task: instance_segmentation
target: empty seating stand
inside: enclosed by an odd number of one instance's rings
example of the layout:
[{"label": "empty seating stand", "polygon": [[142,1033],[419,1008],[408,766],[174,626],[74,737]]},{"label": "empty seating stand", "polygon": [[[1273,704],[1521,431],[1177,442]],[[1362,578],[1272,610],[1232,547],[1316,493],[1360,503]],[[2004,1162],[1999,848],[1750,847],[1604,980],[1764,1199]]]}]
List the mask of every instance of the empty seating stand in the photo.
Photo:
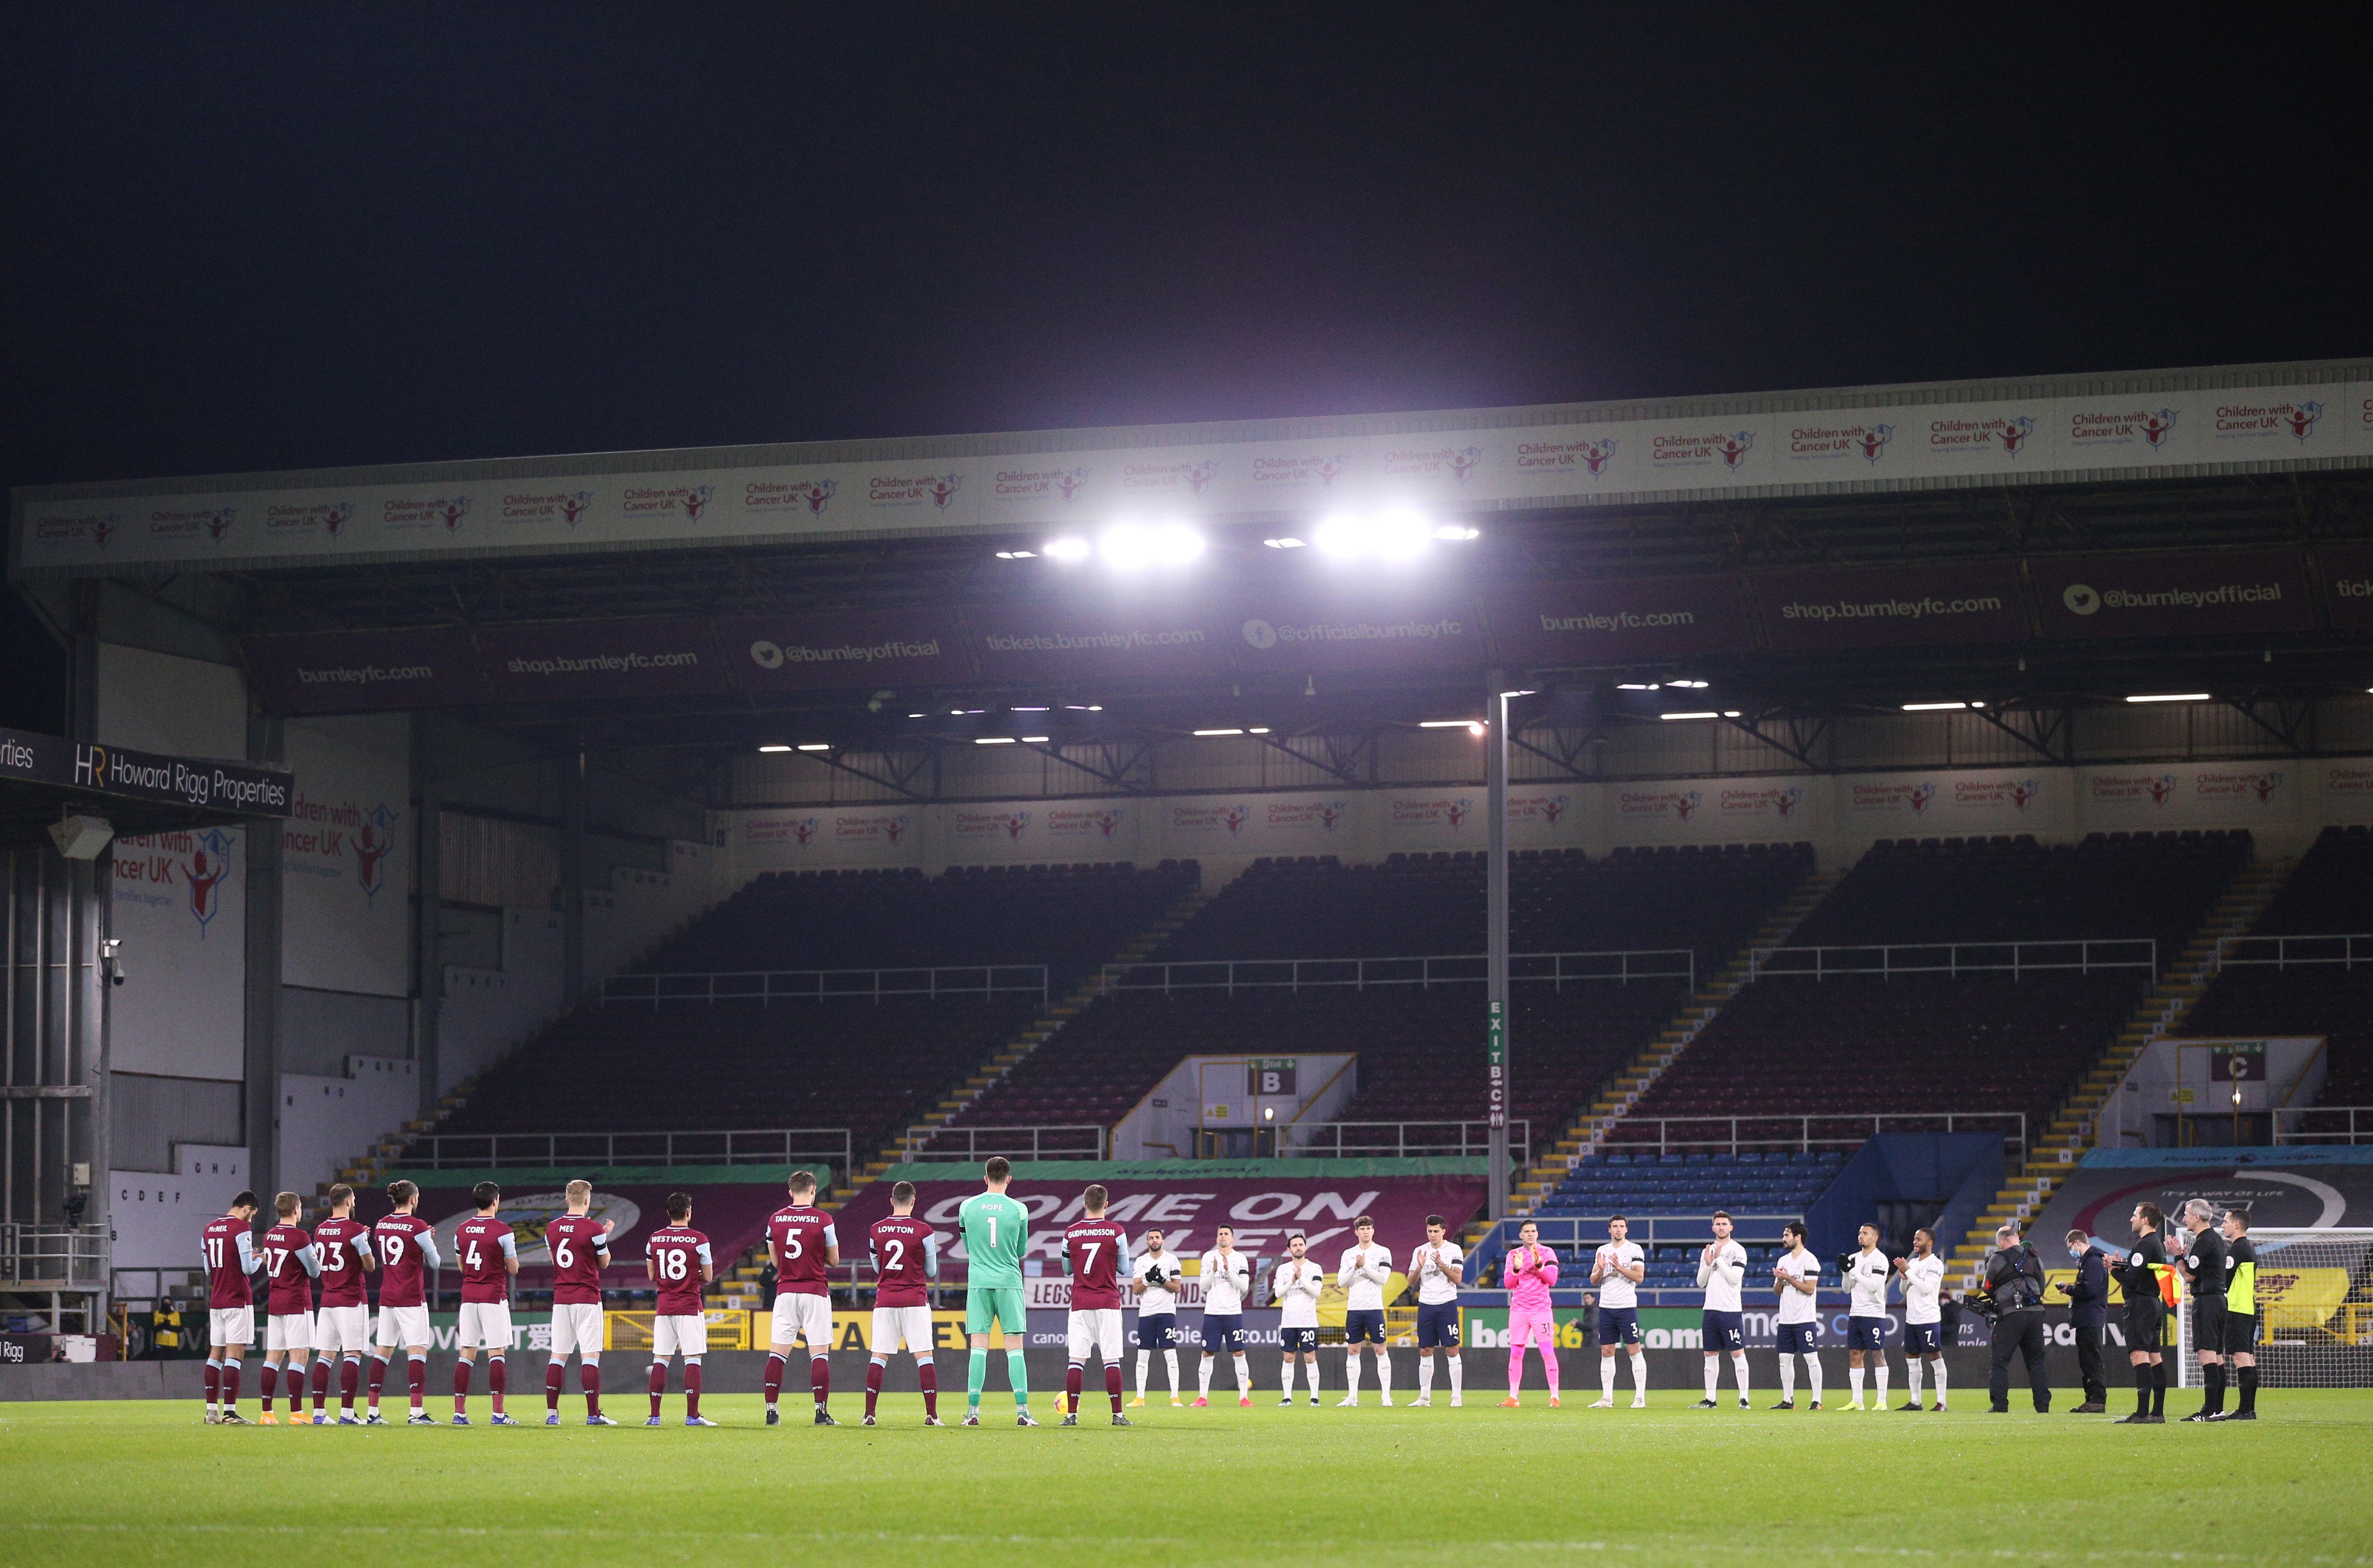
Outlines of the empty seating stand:
[{"label": "empty seating stand", "polygon": [[[2367,961],[2373,943],[2300,941],[2276,945],[2262,942],[2242,942],[2232,956],[2261,961],[2231,964],[2218,973],[2180,1031],[2192,1038],[2262,1036],[2323,1036],[2326,1039],[2326,1075],[2316,1102],[2330,1106],[2373,1106],[2373,964]],[[2251,929],[2251,938],[2335,938],[2373,934],[2373,828],[2355,825],[2325,828]],[[2328,1136],[2345,1129],[2344,1119],[2309,1116],[2299,1129]]]},{"label": "empty seating stand", "polygon": [[[437,1129],[441,1134],[736,1130],[846,1129],[860,1153],[903,1132],[919,1112],[1022,1029],[1042,1006],[1035,982],[1028,989],[985,996],[790,997],[765,1004],[676,993],[569,1012],[484,1075],[468,1100]],[[1124,863],[954,869],[936,879],[910,872],[778,872],[761,875],[655,953],[638,972],[658,975],[1046,965],[1058,996],[1192,891],[1200,872],[1194,861],[1141,870]]]}]

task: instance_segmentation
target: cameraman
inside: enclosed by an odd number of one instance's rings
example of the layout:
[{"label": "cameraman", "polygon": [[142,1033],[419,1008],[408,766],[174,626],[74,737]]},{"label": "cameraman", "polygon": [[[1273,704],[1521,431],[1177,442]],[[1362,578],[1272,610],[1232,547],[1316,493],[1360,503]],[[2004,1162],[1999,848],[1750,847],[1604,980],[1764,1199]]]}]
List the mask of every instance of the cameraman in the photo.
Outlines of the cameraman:
[{"label": "cameraman", "polygon": [[2051,1405],[2046,1358],[2047,1335],[2042,1305],[2044,1276],[2039,1258],[2021,1239],[2016,1223],[2004,1224],[1996,1233],[1996,1246],[1986,1257],[1981,1312],[1990,1317],[1992,1332],[1991,1407],[1993,1413],[2007,1413],[2011,1356],[2015,1350],[2024,1356],[2036,1412],[2048,1413]]},{"label": "cameraman", "polygon": [[2108,1269],[2100,1251],[2091,1246],[2087,1234],[2081,1230],[2070,1230],[2064,1239],[2076,1267],[2076,1278],[2063,1288],[2071,1306],[2071,1324],[2077,1352],[2085,1399],[2073,1413],[2101,1414],[2106,1410],[2106,1387],[2102,1360],[2108,1298]]}]

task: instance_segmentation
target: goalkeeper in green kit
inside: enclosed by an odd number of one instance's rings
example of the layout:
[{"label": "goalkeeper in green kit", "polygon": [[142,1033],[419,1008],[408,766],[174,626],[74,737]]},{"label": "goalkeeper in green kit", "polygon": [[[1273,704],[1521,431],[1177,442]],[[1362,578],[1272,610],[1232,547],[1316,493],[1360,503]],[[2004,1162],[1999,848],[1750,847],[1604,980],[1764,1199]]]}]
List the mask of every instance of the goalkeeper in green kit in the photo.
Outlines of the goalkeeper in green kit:
[{"label": "goalkeeper in green kit", "polygon": [[1029,1411],[1026,1366],[1027,1322],[1021,1263],[1028,1244],[1030,1216],[1023,1205],[1005,1193],[1011,1178],[1010,1162],[1001,1156],[989,1158],[984,1168],[986,1190],[963,1201],[957,1220],[967,1258],[966,1328],[970,1342],[965,1426],[977,1426],[987,1368],[989,1328],[994,1321],[1004,1334],[1010,1382],[1017,1408],[1017,1426],[1036,1427]]}]

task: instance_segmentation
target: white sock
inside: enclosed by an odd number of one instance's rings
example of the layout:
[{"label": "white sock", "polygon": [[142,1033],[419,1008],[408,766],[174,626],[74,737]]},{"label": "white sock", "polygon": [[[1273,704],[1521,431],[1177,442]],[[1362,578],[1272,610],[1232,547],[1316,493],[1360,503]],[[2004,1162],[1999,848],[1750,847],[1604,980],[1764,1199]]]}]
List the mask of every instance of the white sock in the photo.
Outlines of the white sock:
[{"label": "white sock", "polygon": [[1947,1381],[1946,1364],[1940,1356],[1932,1363],[1935,1401],[1940,1405],[1946,1403]]},{"label": "white sock", "polygon": [[1647,1388],[1647,1364],[1642,1349],[1633,1349],[1630,1353],[1630,1361],[1634,1378],[1636,1393],[1643,1398]]},{"label": "white sock", "polygon": [[1206,1355],[1200,1361],[1198,1370],[1198,1397],[1208,1398],[1215,1359],[1212,1355]]},{"label": "white sock", "polygon": [[1876,1403],[1883,1408],[1887,1404],[1889,1378],[1888,1363],[1883,1359],[1878,1362],[1875,1370]]},{"label": "white sock", "polygon": [[1616,1367],[1615,1357],[1603,1355],[1600,1360],[1602,1397],[1612,1402],[1616,1379]]},{"label": "white sock", "polygon": [[1282,1393],[1287,1399],[1291,1399],[1293,1393],[1296,1375],[1296,1363],[1292,1355],[1289,1354],[1282,1358]]},{"label": "white sock", "polygon": [[[1853,1404],[1859,1406],[1864,1402],[1864,1370],[1859,1366],[1850,1366],[1849,1373]],[[1880,1402],[1884,1403],[1884,1396],[1882,1392]]]},{"label": "white sock", "polygon": [[1169,1379],[1169,1386],[1174,1397],[1178,1393],[1181,1386],[1176,1349],[1166,1349],[1163,1353]]},{"label": "white sock", "polygon": [[1739,1398],[1743,1401],[1749,1397],[1749,1379],[1747,1355],[1743,1350],[1731,1353]]},{"label": "white sock", "polygon": [[1909,1397],[1911,1403],[1918,1404],[1921,1395],[1923,1361],[1916,1356],[1908,1360],[1907,1372]]},{"label": "white sock", "polygon": [[1709,1356],[1704,1359],[1704,1379],[1705,1396],[1708,1401],[1715,1399],[1718,1394],[1720,1375],[1720,1361],[1718,1357]]},{"label": "white sock", "polygon": [[1418,1376],[1419,1391],[1420,1398],[1430,1398],[1434,1375],[1434,1358],[1431,1356],[1420,1356],[1418,1365]]},{"label": "white sock", "polygon": [[1444,1352],[1447,1361],[1451,1391],[1454,1398],[1459,1397],[1463,1392],[1463,1353],[1458,1351],[1448,1351]]},{"label": "white sock", "polygon": [[1354,1345],[1347,1355],[1345,1364],[1347,1390],[1347,1397],[1356,1398],[1360,1384],[1361,1353],[1358,1347]]},{"label": "white sock", "polygon": [[1253,1386],[1249,1371],[1249,1363],[1245,1352],[1235,1352],[1233,1357],[1237,1385],[1241,1396],[1249,1396]]},{"label": "white sock", "polygon": [[1781,1387],[1783,1401],[1794,1401],[1795,1381],[1794,1357],[1783,1353],[1779,1359],[1779,1370]]},{"label": "white sock", "polygon": [[1147,1380],[1151,1352],[1147,1350],[1140,1350],[1136,1355],[1136,1382],[1139,1398],[1143,1398],[1147,1390]]},{"label": "white sock", "polygon": [[1818,1356],[1807,1352],[1804,1357],[1807,1371],[1811,1398],[1814,1403],[1821,1403],[1823,1389],[1822,1371]]},{"label": "white sock", "polygon": [[1391,1391],[1392,1363],[1388,1352],[1382,1347],[1376,1347],[1372,1352],[1380,1396],[1388,1398]]}]

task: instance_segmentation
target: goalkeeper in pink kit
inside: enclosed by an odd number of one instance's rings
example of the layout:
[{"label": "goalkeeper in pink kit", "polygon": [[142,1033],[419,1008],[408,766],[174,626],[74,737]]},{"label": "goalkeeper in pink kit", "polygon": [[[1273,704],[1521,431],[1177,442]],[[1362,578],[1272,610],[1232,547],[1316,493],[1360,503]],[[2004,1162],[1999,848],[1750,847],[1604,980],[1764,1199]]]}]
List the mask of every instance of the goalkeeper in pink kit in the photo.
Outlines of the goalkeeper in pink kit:
[{"label": "goalkeeper in pink kit", "polygon": [[1529,1220],[1519,1230],[1519,1244],[1508,1253],[1502,1277],[1509,1299],[1509,1354],[1508,1394],[1502,1407],[1519,1407],[1519,1395],[1528,1344],[1537,1338],[1544,1359],[1551,1409],[1560,1406],[1560,1375],[1550,1291],[1559,1278],[1559,1262],[1553,1250],[1538,1244],[1538,1227]]}]

